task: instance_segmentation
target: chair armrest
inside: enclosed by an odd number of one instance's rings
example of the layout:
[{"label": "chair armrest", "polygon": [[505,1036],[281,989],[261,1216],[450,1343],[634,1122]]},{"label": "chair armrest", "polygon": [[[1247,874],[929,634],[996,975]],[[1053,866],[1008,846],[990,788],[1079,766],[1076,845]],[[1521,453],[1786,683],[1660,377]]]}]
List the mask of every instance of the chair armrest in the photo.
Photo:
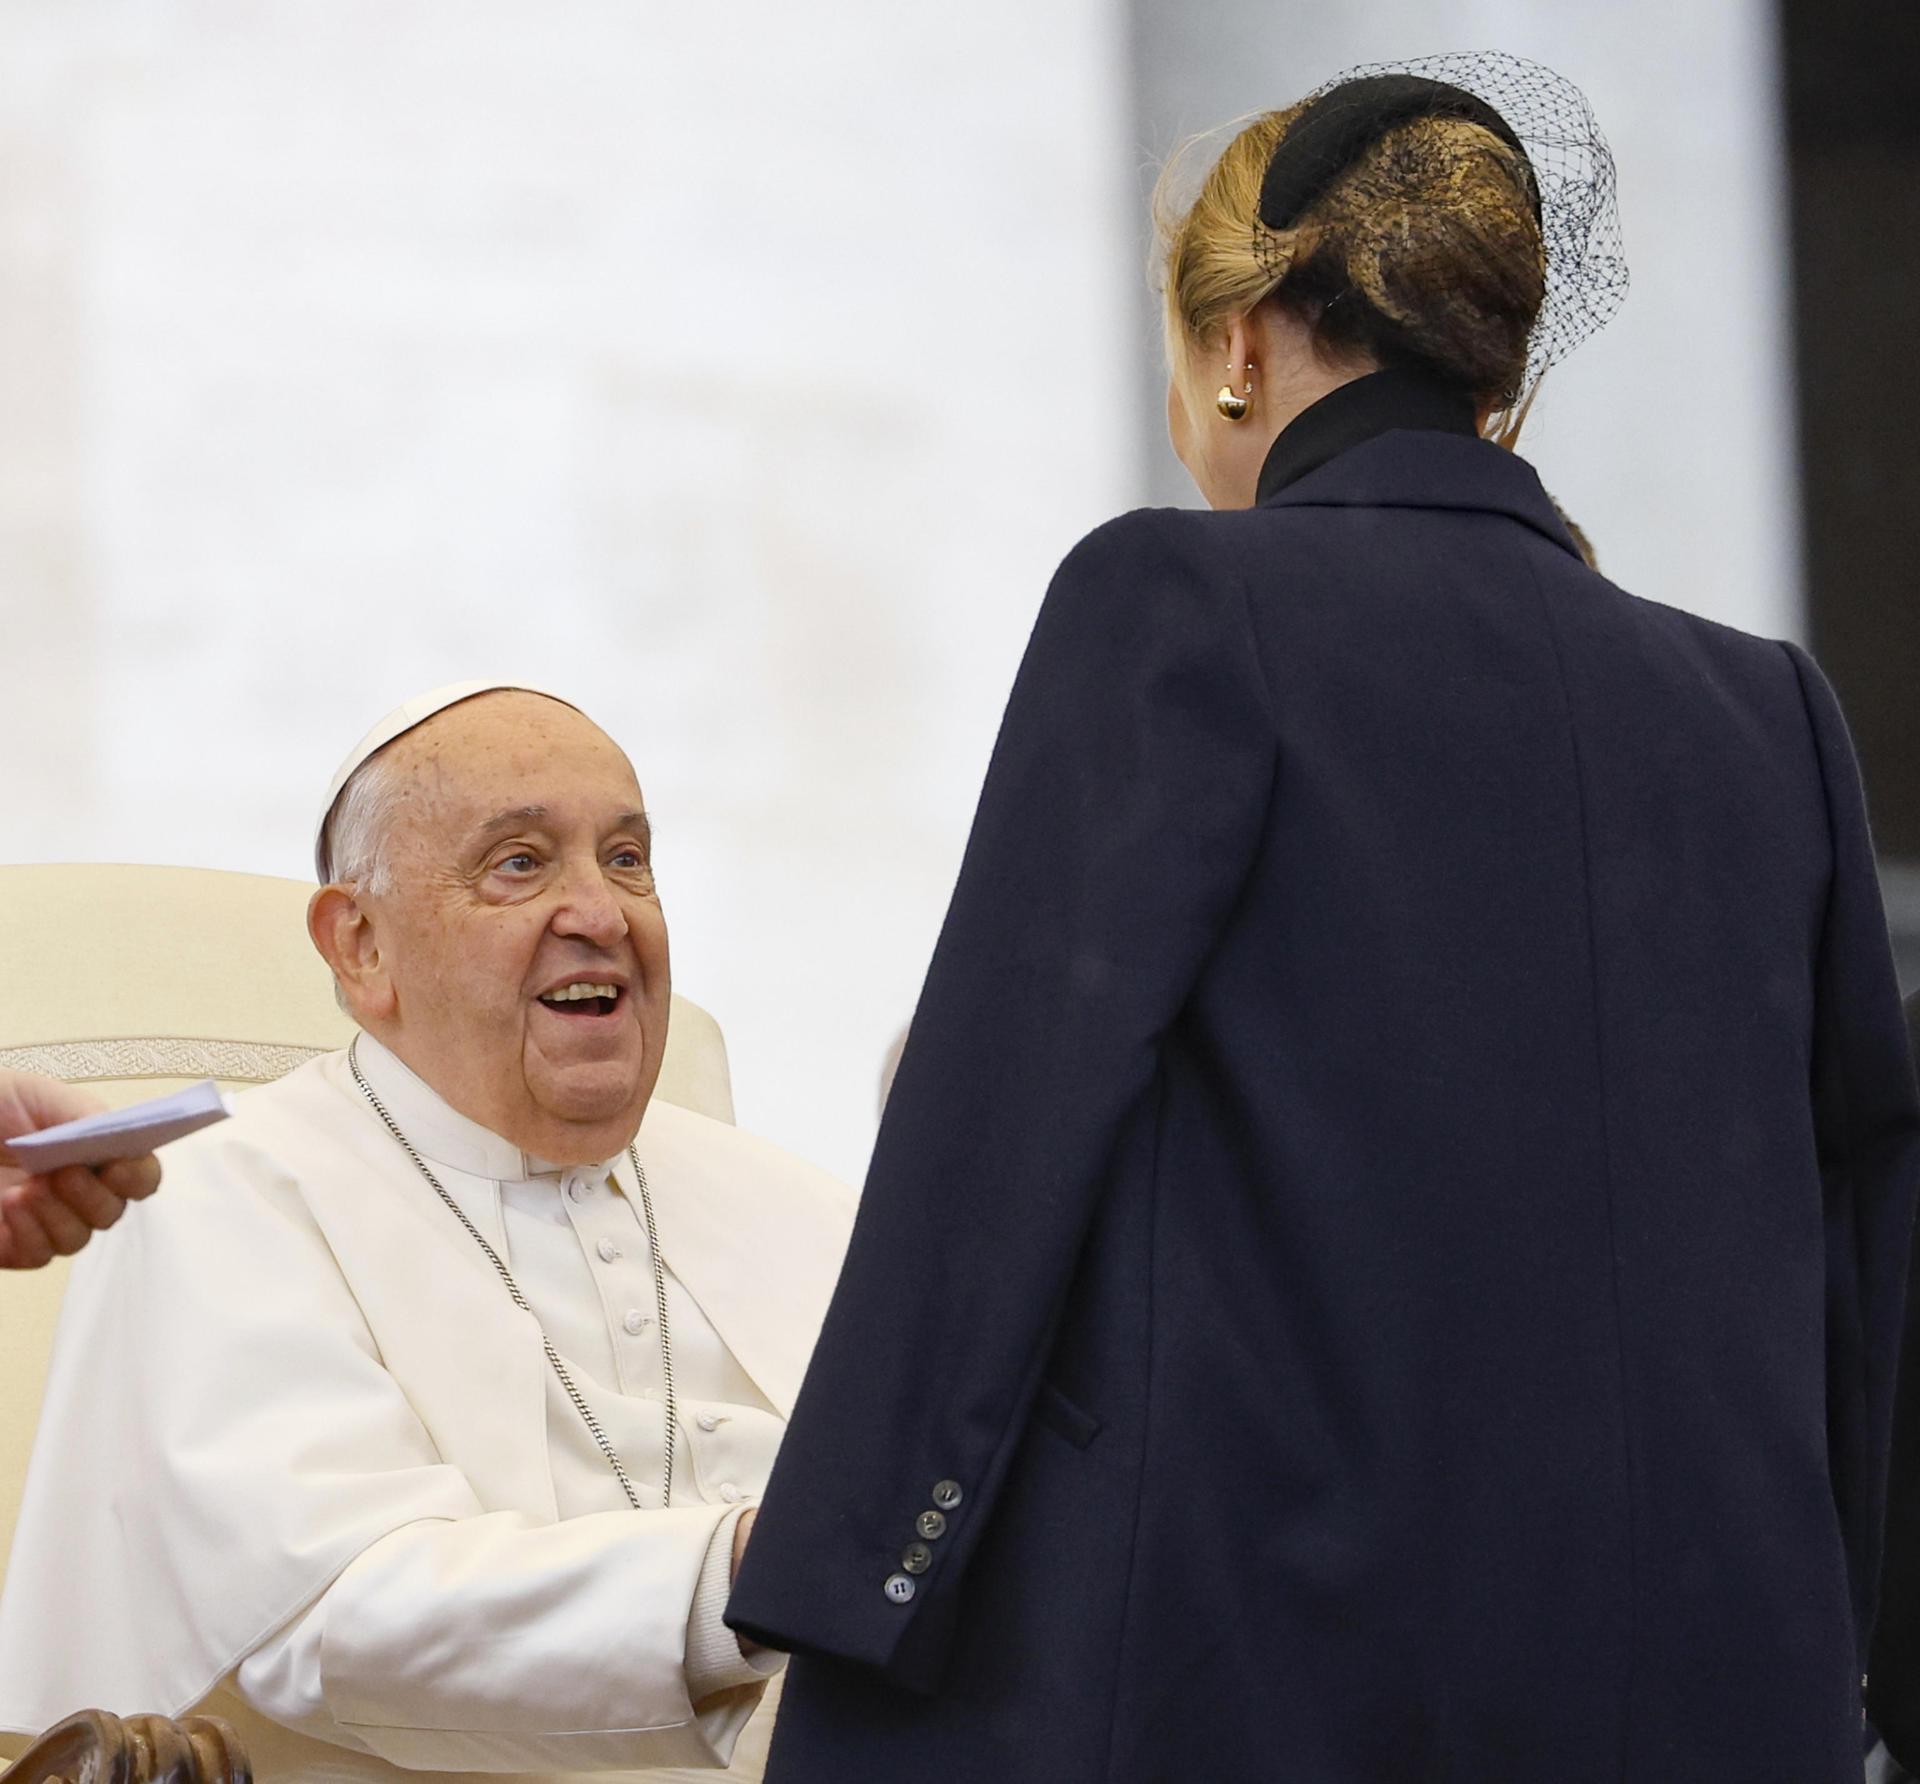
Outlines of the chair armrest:
[{"label": "chair armrest", "polygon": [[253,1784],[250,1764],[232,1728],[214,1718],[188,1717],[176,1721],[150,1714],[122,1719],[104,1711],[88,1710],[72,1715],[50,1729],[0,1775],[0,1784],[152,1784]]}]

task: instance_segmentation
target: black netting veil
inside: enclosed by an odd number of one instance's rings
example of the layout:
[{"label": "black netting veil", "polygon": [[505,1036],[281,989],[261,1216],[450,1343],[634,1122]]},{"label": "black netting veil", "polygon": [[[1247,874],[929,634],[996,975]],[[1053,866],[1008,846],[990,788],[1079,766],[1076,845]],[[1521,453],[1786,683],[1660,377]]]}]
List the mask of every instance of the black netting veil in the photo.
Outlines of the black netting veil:
[{"label": "black netting veil", "polygon": [[[1255,246],[1276,276],[1287,269],[1283,234],[1322,203],[1338,206],[1350,227],[1376,213],[1395,234],[1381,243],[1381,262],[1406,270],[1418,231],[1407,230],[1407,195],[1448,192],[1459,169],[1438,164],[1438,157],[1470,155],[1477,133],[1408,130],[1415,120],[1438,117],[1476,122],[1524,162],[1544,249],[1544,296],[1527,341],[1528,384],[1613,318],[1630,282],[1619,228],[1615,163],[1587,99],[1575,84],[1544,66],[1500,51],[1439,55],[1352,68],[1312,92],[1273,154],[1264,183]],[[1404,303],[1445,302],[1445,285],[1415,266]],[[1436,207],[1433,258],[1460,251],[1440,208]],[[1397,294],[1387,289],[1385,308],[1392,314]]]}]

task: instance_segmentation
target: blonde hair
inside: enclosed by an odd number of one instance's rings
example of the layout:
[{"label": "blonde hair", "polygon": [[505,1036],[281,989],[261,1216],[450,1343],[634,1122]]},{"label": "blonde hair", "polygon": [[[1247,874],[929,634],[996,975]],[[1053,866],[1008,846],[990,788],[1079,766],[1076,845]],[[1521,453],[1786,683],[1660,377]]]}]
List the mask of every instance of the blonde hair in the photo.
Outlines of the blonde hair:
[{"label": "blonde hair", "polygon": [[1387,131],[1286,230],[1270,231],[1258,219],[1262,186],[1274,152],[1305,107],[1304,103],[1244,120],[1185,205],[1175,196],[1201,138],[1184,146],[1164,170],[1153,197],[1158,269],[1165,298],[1170,357],[1214,344],[1232,320],[1270,299],[1288,304],[1312,323],[1316,348],[1331,360],[1422,366],[1457,383],[1500,419],[1489,435],[1512,445],[1533,397],[1527,382],[1529,338],[1546,295],[1546,252],[1530,173],[1523,158],[1485,127],[1456,117],[1422,117]]}]

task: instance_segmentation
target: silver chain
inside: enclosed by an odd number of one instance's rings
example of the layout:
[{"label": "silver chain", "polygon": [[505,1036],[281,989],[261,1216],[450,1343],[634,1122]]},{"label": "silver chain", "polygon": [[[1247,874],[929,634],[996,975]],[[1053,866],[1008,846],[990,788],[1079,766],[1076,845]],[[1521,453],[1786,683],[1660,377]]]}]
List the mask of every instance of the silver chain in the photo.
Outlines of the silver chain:
[{"label": "silver chain", "polygon": [[[677,1421],[677,1403],[672,1364],[665,1279],[655,1217],[647,1178],[631,1142],[626,1150],[637,1182],[651,1256],[664,1383],[665,1432],[661,1505],[670,1506]],[[537,1320],[505,1262],[437,1178],[378,1097],[357,1065],[357,1035],[348,1050],[348,1065],[353,1078],[373,1110],[414,1165],[490,1261],[518,1308]],[[642,1509],[638,1490],[543,1327],[539,1331],[545,1354],[562,1388],[612,1470],[631,1508]]]}]

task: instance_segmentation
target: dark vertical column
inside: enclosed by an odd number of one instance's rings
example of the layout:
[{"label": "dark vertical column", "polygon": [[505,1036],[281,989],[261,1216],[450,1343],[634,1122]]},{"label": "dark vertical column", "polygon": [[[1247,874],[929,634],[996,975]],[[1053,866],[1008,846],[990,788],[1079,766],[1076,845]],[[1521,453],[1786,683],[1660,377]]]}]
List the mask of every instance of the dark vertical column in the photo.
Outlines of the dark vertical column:
[{"label": "dark vertical column", "polygon": [[1920,67],[1920,6],[1876,0],[1783,0],[1781,9],[1792,214],[1794,317],[1806,572],[1812,644],[1845,705],[1859,751],[1909,983],[1920,981],[1920,339],[1920,103],[1913,84]]}]

